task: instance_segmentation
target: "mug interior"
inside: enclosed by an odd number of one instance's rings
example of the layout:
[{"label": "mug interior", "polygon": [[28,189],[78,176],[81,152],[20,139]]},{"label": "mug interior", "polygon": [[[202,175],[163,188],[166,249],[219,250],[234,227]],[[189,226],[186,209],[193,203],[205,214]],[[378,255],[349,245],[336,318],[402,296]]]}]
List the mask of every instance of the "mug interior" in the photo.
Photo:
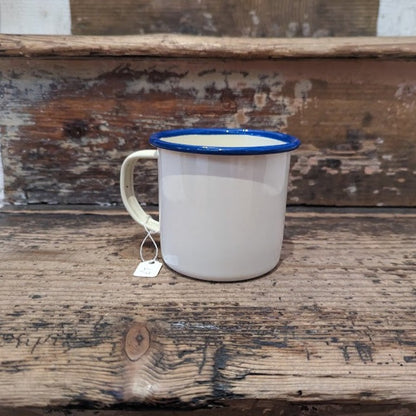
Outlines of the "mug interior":
[{"label": "mug interior", "polygon": [[183,129],[179,130],[164,131],[153,134],[150,138],[150,143],[156,147],[173,151],[195,153],[240,155],[257,154],[278,153],[291,151],[299,147],[300,142],[297,138],[283,133],[243,129]]},{"label": "mug interior", "polygon": [[207,135],[201,134],[188,134],[184,135],[161,138],[161,140],[168,143],[177,144],[211,147],[229,147],[233,148],[238,147],[248,147],[271,146],[282,145],[286,142],[281,141],[281,140],[252,135],[236,134],[211,134]]}]

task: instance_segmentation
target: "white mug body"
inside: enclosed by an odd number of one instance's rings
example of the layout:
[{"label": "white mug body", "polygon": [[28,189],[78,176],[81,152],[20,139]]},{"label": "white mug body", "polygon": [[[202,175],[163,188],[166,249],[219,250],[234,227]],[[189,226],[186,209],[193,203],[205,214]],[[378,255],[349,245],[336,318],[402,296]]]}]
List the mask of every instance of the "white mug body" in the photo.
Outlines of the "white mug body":
[{"label": "white mug body", "polygon": [[160,234],[162,257],[167,265],[178,272],[194,278],[216,281],[229,281],[244,280],[265,274],[276,266],[280,257],[283,235],[290,153],[282,153],[255,155],[229,155],[195,154],[159,149],[158,167],[159,179]]}]

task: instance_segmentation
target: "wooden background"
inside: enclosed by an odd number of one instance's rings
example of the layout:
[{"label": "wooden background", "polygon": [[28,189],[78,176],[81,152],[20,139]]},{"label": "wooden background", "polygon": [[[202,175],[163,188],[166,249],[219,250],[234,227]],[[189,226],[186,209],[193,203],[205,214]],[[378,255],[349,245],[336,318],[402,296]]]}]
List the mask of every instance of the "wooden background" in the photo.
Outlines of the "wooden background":
[{"label": "wooden background", "polygon": [[376,35],[379,0],[230,0],[226,1],[214,0],[175,0],[171,1],[127,0],[71,0],[72,33],[86,35],[113,35],[155,33],[177,33],[199,35],[222,36],[283,37],[359,36],[369,36]]},{"label": "wooden background", "polygon": [[[414,206],[416,202],[416,120],[414,116],[416,87],[416,62],[372,59],[245,59],[142,58],[129,56],[120,58],[18,58],[4,57],[0,59],[1,93],[5,104],[0,118],[6,197],[10,204],[52,203],[57,204],[119,204],[119,171],[123,158],[132,151],[148,147],[148,136],[158,130],[186,127],[244,127],[288,132],[302,139],[302,147],[293,154],[288,204],[362,206]],[[157,174],[155,162],[148,161],[137,172],[138,192],[143,203],[157,204]]]},{"label": "wooden background", "polygon": [[[293,155],[288,203],[294,205],[385,206],[416,206],[416,145],[414,112],[416,88],[416,71],[415,54],[402,56],[379,54],[376,49],[357,61],[353,43],[341,51],[329,38],[314,40],[323,36],[352,36],[357,45],[371,42],[354,36],[375,36],[378,32],[382,13],[393,8],[391,0],[292,0],[246,0],[238,1],[198,0],[151,1],[139,0],[70,0],[69,4],[73,35],[125,35],[135,33],[149,34],[161,32],[211,36],[210,56],[195,49],[186,51],[188,39],[174,37],[169,46],[174,53],[157,52],[157,48],[169,42],[161,38],[153,43],[156,53],[137,52],[137,41],[130,51],[129,37],[86,39],[83,52],[78,54],[63,49],[68,41],[56,38],[46,42],[62,52],[29,57],[39,45],[35,39],[26,50],[24,40],[13,40],[13,51],[7,38],[1,38],[0,73],[0,121],[1,147],[4,175],[5,202],[11,204],[119,204],[118,175],[122,160],[130,151],[147,147],[148,135],[159,130],[184,127],[237,127],[279,130],[298,136],[304,145]],[[157,203],[157,173],[155,163],[150,161],[137,170],[138,192],[143,203],[153,205]],[[279,56],[279,38],[305,37],[309,44],[292,44]],[[415,9],[409,1],[402,1],[397,9],[405,10],[401,22]],[[312,48],[316,51],[313,56],[301,52]],[[124,42],[125,50],[121,53],[114,51]],[[236,36],[232,40],[220,36]],[[0,176],[0,206],[2,197]]]}]

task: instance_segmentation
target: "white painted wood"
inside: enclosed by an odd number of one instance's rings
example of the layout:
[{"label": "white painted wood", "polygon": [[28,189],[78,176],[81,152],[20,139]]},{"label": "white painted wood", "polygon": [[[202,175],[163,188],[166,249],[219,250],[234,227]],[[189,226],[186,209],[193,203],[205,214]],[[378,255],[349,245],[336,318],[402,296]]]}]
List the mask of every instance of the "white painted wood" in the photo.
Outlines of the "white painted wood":
[{"label": "white painted wood", "polygon": [[0,32],[12,34],[71,34],[70,0],[0,0]]},{"label": "white painted wood", "polygon": [[[0,0],[0,33],[15,34],[71,34],[71,23],[70,0]],[[5,201],[4,186],[4,176],[1,158],[1,147],[0,149],[0,208],[4,205]]]},{"label": "white painted wood", "polygon": [[411,36],[416,35],[416,0],[380,0],[377,27],[377,36]]}]

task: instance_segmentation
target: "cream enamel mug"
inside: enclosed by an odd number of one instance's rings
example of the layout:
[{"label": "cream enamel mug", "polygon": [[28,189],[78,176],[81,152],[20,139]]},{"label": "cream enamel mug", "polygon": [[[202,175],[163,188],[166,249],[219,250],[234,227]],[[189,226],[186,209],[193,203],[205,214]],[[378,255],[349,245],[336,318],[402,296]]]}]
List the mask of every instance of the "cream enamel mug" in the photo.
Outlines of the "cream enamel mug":
[{"label": "cream enamel mug", "polygon": [[[276,266],[279,260],[283,237],[290,153],[300,145],[300,141],[294,137],[281,133],[241,129],[185,129],[160,132],[152,135],[149,142],[158,149],[137,151],[129,155],[124,161],[121,169],[120,186],[123,203],[133,219],[150,231],[160,232],[161,251],[164,262],[175,271],[194,278],[213,281],[234,281],[250,279],[265,274]],[[158,158],[160,224],[144,212],[134,195],[133,176],[134,166],[139,159]]]}]

